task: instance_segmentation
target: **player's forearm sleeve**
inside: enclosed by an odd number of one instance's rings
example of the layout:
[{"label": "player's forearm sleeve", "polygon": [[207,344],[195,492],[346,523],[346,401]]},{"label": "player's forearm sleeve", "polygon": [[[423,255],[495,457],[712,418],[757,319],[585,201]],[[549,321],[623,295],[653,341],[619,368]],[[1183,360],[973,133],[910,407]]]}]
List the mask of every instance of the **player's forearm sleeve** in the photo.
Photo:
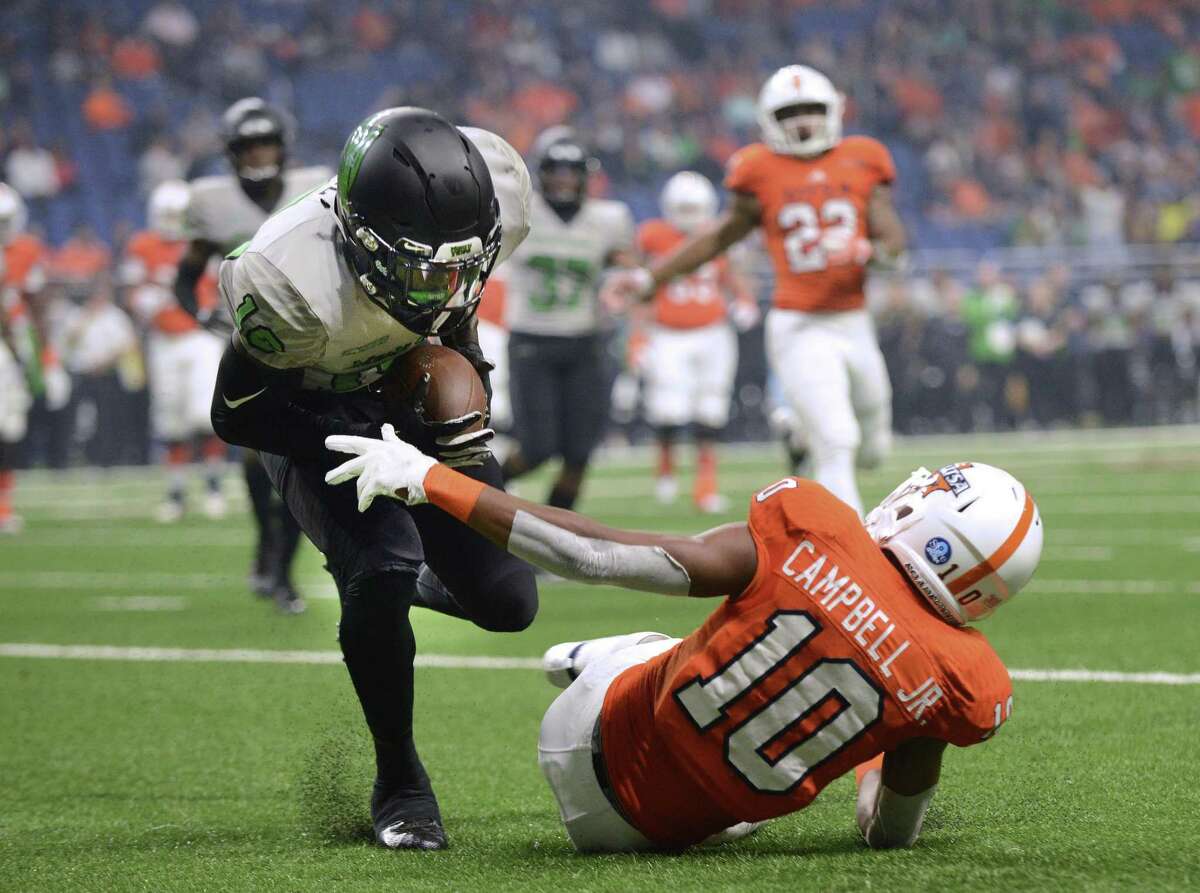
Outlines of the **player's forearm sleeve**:
[{"label": "player's forearm sleeve", "polygon": [[332,434],[356,434],[362,436],[378,436],[374,426],[356,424],[313,412],[288,399],[298,373],[278,373],[266,369],[244,355],[231,344],[226,349],[219,368],[211,411],[213,430],[228,443],[282,455],[304,458],[323,459],[329,455],[324,445],[325,438]]},{"label": "player's forearm sleeve", "polygon": [[891,848],[912,846],[918,838],[925,815],[936,791],[936,785],[916,795],[907,796],[896,793],[882,783],[868,788],[867,784],[860,787],[860,797],[865,795],[874,796],[874,804],[864,804],[871,812],[862,830],[865,841],[873,848]]},{"label": "player's forearm sleeve", "polygon": [[565,578],[593,584],[606,584],[644,591],[675,595],[688,595],[692,581],[685,569],[660,546],[630,545],[577,535],[527,512],[518,510],[513,520],[507,549],[513,554]]}]

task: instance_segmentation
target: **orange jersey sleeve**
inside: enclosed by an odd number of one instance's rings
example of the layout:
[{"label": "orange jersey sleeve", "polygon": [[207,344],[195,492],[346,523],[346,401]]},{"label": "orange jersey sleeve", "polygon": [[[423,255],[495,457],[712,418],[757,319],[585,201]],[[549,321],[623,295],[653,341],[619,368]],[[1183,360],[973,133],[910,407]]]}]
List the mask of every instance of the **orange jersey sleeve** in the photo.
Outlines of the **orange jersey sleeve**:
[{"label": "orange jersey sleeve", "polygon": [[34,235],[23,233],[13,238],[4,248],[4,261],[3,284],[23,293],[39,290],[44,282],[44,269],[49,258],[49,252],[44,243]]},{"label": "orange jersey sleeve", "polygon": [[867,534],[855,512],[816,483],[789,477],[757,493],[751,502],[748,523],[759,556],[756,575],[745,591],[726,600],[695,633],[661,656],[621,673],[607,692],[601,719],[604,758],[617,798],[633,824],[657,844],[676,847],[693,844],[736,822],[763,820],[802,809],[831,781],[915,736],[934,737],[965,745],[989,736],[997,702],[1004,714],[1010,694],[1006,671],[981,634],[945,625],[928,607]]},{"label": "orange jersey sleeve", "polygon": [[755,197],[762,208],[761,223],[775,275],[774,305],[781,308],[813,312],[832,312],[862,308],[866,302],[863,293],[865,269],[857,265],[829,266],[820,241],[827,232],[837,231],[849,238],[867,236],[866,213],[869,199],[876,186],[890,184],[895,178],[895,167],[889,152],[880,142],[865,136],[848,136],[829,151],[812,159],[778,154],[759,143],[748,146],[731,156],[725,181],[726,188]]},{"label": "orange jersey sleeve", "polygon": [[[179,306],[170,290],[174,282],[177,268],[186,248],[186,242],[167,240],[153,230],[144,230],[135,234],[126,246],[122,269],[122,279],[138,291],[130,298],[139,305],[135,310],[150,310],[149,321],[153,328],[165,334],[181,334],[197,329],[199,325],[192,316]],[[147,299],[141,289],[148,289],[154,293],[153,299]]]},{"label": "orange jersey sleeve", "polygon": [[[728,264],[727,258],[721,257],[702,266],[691,274],[681,277],[661,287],[654,296],[653,309],[655,323],[670,328],[689,329],[711,325],[725,319],[726,305],[722,284]],[[637,231],[637,248],[644,258],[653,259],[664,257],[679,247],[687,238],[686,234],[663,219],[645,221]]]}]

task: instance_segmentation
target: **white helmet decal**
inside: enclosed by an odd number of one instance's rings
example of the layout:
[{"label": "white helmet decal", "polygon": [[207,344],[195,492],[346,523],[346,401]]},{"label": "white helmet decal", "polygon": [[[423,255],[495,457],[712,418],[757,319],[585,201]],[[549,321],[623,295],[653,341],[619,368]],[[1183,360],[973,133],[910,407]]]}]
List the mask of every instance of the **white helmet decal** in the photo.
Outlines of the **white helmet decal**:
[{"label": "white helmet decal", "polygon": [[660,195],[660,205],[663,215],[670,224],[685,233],[691,232],[715,216],[718,208],[719,200],[715,189],[710,181],[702,175],[693,171],[681,171],[668,179]]},{"label": "white helmet decal", "polygon": [[[834,147],[841,140],[844,99],[825,75],[809,66],[792,65],[781,68],[764,83],[758,98],[758,119],[764,142],[776,153],[806,157],[818,155]],[[823,116],[802,115],[804,135],[798,134],[794,128],[781,123],[777,116],[778,112],[792,105],[824,105]]]},{"label": "white helmet decal", "polygon": [[1035,501],[1010,473],[981,463],[955,463],[933,472],[919,468],[868,515],[865,523],[874,540],[895,559],[942,618],[958,626],[981,619],[1018,592],[1031,579],[1041,556],[1044,532]]}]

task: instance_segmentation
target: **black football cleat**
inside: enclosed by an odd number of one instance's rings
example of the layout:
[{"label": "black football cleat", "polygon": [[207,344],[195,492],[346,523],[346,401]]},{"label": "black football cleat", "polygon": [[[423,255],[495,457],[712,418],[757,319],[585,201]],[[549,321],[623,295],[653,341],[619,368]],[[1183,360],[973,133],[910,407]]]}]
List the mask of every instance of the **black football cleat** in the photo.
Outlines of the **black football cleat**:
[{"label": "black football cleat", "polygon": [[441,822],[433,818],[396,819],[375,831],[376,841],[382,846],[390,849],[427,850],[442,850],[448,848],[448,841]]}]

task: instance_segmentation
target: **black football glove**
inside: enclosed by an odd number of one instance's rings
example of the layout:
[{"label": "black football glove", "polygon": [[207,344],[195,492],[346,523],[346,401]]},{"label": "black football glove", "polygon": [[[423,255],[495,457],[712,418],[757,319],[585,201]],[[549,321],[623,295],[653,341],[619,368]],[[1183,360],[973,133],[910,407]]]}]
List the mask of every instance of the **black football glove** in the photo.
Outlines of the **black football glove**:
[{"label": "black football glove", "polygon": [[[429,420],[424,412],[424,402],[431,380],[431,374],[425,373],[413,393],[412,402],[413,411],[425,434],[424,440],[430,454],[449,467],[477,466],[482,464],[490,453],[487,443],[495,436],[494,430],[486,427],[468,431],[475,423],[486,422],[485,413],[475,410],[455,418],[444,420]],[[484,377],[485,391],[488,386]]]}]

